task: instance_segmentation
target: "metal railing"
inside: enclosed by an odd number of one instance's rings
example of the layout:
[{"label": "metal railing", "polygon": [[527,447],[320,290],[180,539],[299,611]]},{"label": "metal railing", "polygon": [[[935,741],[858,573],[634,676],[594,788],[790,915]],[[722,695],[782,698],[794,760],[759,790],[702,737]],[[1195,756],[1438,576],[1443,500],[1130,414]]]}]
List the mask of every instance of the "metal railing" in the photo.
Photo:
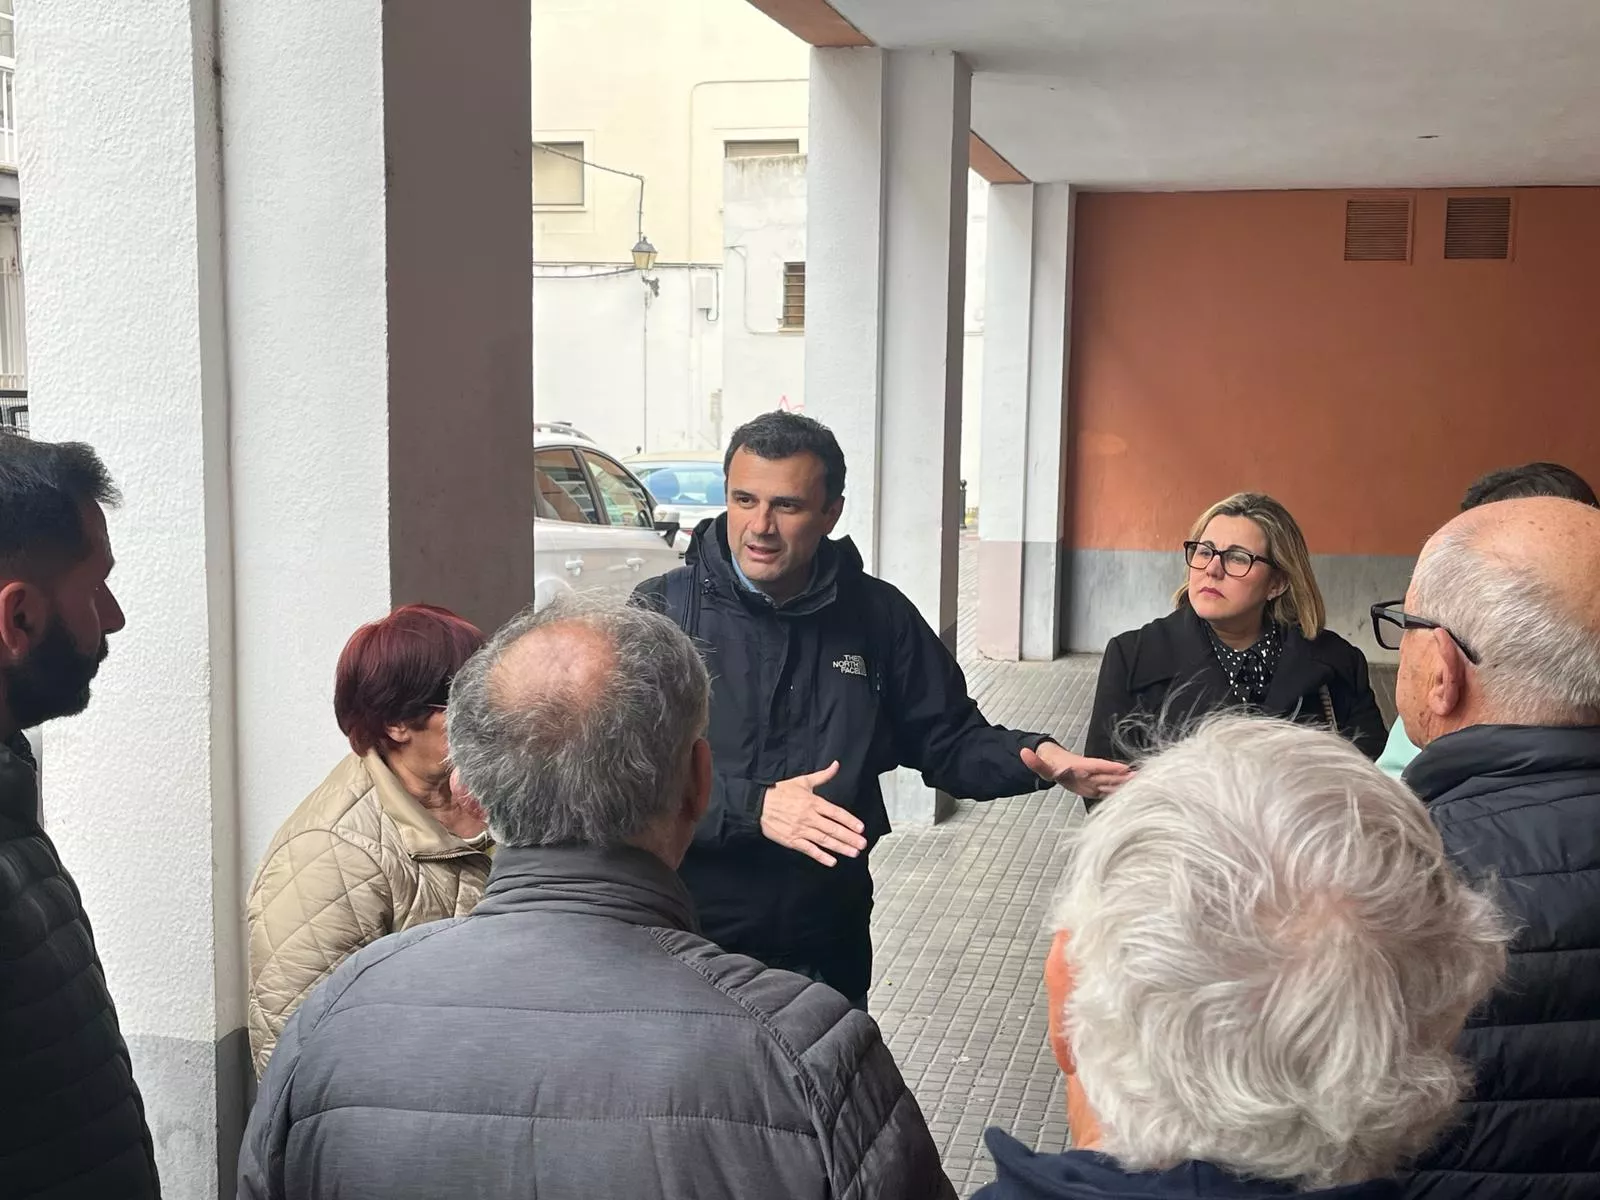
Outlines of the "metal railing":
[{"label": "metal railing", "polygon": [[24,291],[14,220],[0,219],[0,397],[11,391],[25,396],[27,391]]},{"label": "metal railing", "polygon": [[14,98],[14,64],[5,60],[0,60],[0,169],[15,171],[18,167],[18,150]]},{"label": "metal railing", "polygon": [[29,430],[29,413],[28,394],[25,390],[7,389],[0,389],[0,427],[26,434]]}]

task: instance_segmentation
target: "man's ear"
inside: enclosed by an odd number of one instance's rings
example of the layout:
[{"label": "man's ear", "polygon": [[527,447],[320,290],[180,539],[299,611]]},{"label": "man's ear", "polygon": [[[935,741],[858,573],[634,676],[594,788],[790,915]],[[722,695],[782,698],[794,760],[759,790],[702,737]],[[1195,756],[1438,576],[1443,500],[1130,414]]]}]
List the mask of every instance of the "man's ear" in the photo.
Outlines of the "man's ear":
[{"label": "man's ear", "polygon": [[487,814],[475,796],[467,790],[461,779],[459,770],[452,768],[449,780],[449,788],[453,803],[460,809],[487,823]]},{"label": "man's ear", "polygon": [[841,495],[828,503],[823,510],[826,521],[824,536],[831,535],[842,515],[844,504],[844,497]]},{"label": "man's ear", "polygon": [[1467,674],[1471,667],[1460,648],[1444,629],[1427,630],[1433,645],[1426,697],[1429,710],[1441,718],[1449,718],[1459,710],[1465,701],[1468,683]]},{"label": "man's ear", "polygon": [[11,661],[19,661],[25,657],[43,634],[49,619],[44,597],[37,586],[21,580],[9,580],[0,585],[0,654]]},{"label": "man's ear", "polygon": [[692,818],[692,823],[697,826],[708,810],[712,787],[712,755],[708,741],[700,737],[692,747],[689,776],[690,784],[689,790],[685,797],[686,815]]},{"label": "man's ear", "polygon": [[1056,933],[1049,950],[1045,968],[1045,980],[1047,996],[1047,1016],[1048,1039],[1059,1066],[1065,1075],[1075,1074],[1075,1063],[1065,1028],[1065,1008],[1073,986],[1072,972],[1066,956],[1067,945],[1070,935],[1065,929]]}]

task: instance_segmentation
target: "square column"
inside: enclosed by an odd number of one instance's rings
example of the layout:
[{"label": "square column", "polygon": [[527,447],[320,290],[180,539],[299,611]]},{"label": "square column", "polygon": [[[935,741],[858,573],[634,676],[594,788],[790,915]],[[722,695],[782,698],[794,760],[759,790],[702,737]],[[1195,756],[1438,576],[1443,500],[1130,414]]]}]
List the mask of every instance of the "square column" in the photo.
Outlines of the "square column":
[{"label": "square column", "polygon": [[[807,411],[835,430],[850,471],[840,532],[855,538],[870,571],[901,588],[952,650],[955,643],[960,434],[971,72],[958,56],[945,52],[884,51],[870,48],[813,51],[808,194]],[[945,814],[950,802],[923,786],[914,772],[902,772],[887,790],[892,818],[925,823]]]},{"label": "square column", "polygon": [[26,120],[21,177],[33,214],[24,233],[34,436],[94,444],[126,496],[109,527],[119,566],[112,582],[127,613],[85,714],[45,731],[43,816],[82,892],[146,1105],[166,1196],[230,1198],[251,1076],[245,1035],[243,897],[275,828],[348,751],[330,710],[335,661],[353,629],[406,601],[439,602],[490,628],[532,599],[530,85],[528,6],[450,6],[149,0],[135,22],[109,22],[96,0],[63,0],[29,9],[17,85]]},{"label": "square column", "polygon": [[981,505],[979,514],[978,647],[986,657],[1004,660],[1051,660],[1061,651],[1065,560],[1066,425],[1072,280],[1074,192],[1067,184],[1006,184],[990,188],[981,453]]}]

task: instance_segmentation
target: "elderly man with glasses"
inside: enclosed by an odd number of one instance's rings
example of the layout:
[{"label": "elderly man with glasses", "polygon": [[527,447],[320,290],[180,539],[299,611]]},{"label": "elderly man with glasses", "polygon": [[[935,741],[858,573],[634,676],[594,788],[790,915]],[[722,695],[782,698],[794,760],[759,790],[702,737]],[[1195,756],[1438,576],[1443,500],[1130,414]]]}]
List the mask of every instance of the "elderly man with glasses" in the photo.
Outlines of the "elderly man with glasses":
[{"label": "elderly man with glasses", "polygon": [[1373,608],[1379,643],[1401,652],[1396,707],[1419,753],[1403,776],[1425,802],[1451,856],[1470,873],[1496,879],[1503,903],[1518,927],[1505,984],[1469,1023],[1461,1048],[1476,1067],[1475,1094],[1458,1129],[1424,1162],[1409,1186],[1412,1197],[1567,1200],[1600,1194],[1600,660],[1600,510],[1566,499],[1534,497],[1484,505],[1459,515],[1424,547],[1406,600]]}]

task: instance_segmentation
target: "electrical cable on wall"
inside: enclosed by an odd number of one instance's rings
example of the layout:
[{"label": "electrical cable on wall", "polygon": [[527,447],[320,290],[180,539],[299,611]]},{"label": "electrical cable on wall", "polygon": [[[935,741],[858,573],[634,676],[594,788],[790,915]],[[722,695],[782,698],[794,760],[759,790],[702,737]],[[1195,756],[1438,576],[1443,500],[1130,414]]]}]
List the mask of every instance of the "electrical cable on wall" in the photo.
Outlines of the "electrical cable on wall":
[{"label": "electrical cable on wall", "polygon": [[558,149],[550,143],[534,142],[534,147],[546,153],[601,171],[636,180],[639,184],[638,219],[638,235],[640,243],[646,242],[643,230],[644,198],[646,178],[639,174],[602,165]]}]

